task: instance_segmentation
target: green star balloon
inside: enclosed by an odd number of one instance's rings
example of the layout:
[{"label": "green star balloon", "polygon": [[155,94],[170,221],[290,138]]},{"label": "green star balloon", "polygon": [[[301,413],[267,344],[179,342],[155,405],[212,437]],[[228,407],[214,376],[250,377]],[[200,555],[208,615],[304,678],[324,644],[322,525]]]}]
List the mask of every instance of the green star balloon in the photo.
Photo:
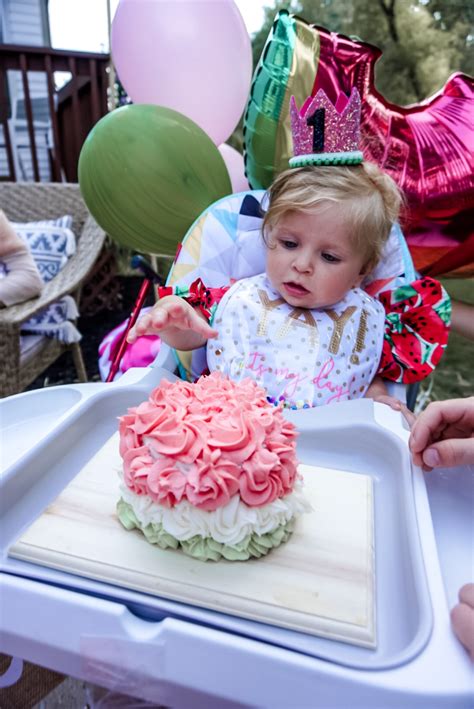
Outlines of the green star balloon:
[{"label": "green star balloon", "polygon": [[285,10],[281,10],[277,15],[253,77],[249,98],[244,116],[244,157],[247,178],[252,189],[265,189],[269,187],[277,175],[288,168],[288,162],[293,153],[293,145],[290,122],[289,110],[290,96],[294,95],[299,107],[311,94],[318,66],[320,50],[318,32],[303,20]]},{"label": "green star balloon", "polygon": [[99,224],[114,240],[132,249],[144,252],[174,255],[177,245],[202,211],[215,201],[233,192],[224,160],[213,142],[200,127],[184,115],[165,107],[142,104],[134,104],[116,109],[101,119],[93,128],[82,147],[78,169],[81,192],[89,210]]}]

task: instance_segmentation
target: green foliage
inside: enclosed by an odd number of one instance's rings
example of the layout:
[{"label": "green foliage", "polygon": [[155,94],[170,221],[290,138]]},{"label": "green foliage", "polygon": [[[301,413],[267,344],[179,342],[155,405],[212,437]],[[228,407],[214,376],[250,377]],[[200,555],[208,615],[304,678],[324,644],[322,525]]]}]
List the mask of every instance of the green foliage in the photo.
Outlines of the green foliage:
[{"label": "green foliage", "polygon": [[474,42],[474,4],[457,0],[348,0],[292,0],[288,2],[274,0],[265,7],[265,19],[261,30],[254,35],[253,44],[254,64],[258,61],[278,10],[285,8],[305,19],[308,23],[320,25],[332,31],[355,36],[380,48],[383,54],[376,66],[376,84],[381,93],[388,99],[399,105],[405,105],[421,101],[441,88],[449,76],[456,71],[474,74],[474,54],[472,50]]},{"label": "green foliage", "polygon": [[449,398],[463,398],[474,394],[474,378],[470,362],[472,361],[474,346],[472,342],[455,333],[451,333],[446,351],[440,363],[433,374],[421,383],[421,397],[428,393],[427,400],[443,400]]}]

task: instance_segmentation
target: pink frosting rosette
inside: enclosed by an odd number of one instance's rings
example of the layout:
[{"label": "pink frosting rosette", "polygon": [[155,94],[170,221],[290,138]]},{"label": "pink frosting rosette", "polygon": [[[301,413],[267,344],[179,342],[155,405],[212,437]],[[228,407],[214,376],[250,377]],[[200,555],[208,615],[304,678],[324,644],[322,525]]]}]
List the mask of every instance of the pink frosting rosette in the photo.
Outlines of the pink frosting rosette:
[{"label": "pink frosting rosette", "polygon": [[126,486],[138,495],[148,494],[148,477],[150,468],[153,464],[153,460],[150,455],[146,446],[138,448],[131,448],[123,454],[124,479]]},{"label": "pink frosting rosette", "polygon": [[147,481],[148,487],[148,494],[158,503],[169,508],[180,502],[184,495],[187,482],[187,477],[176,465],[174,459],[161,458],[153,463],[149,469]]},{"label": "pink frosting rosette", "polygon": [[227,504],[235,494],[250,507],[264,506],[291,492],[297,475],[296,430],[292,424],[284,419],[282,410],[268,403],[265,392],[251,378],[236,383],[216,371],[194,383],[164,380],[151,394],[148,400],[133,408],[120,418],[120,450],[124,466],[124,482],[128,488],[140,494],[147,494],[159,504],[169,508],[185,499],[198,508],[211,511]]},{"label": "pink frosting rosette", "polygon": [[186,486],[186,495],[189,502],[198,508],[210,511],[227,504],[232,496],[238,491],[240,470],[239,466],[225,459],[220,454],[214,456],[214,461],[205,462],[201,460],[194,465],[188,475],[188,482]]}]

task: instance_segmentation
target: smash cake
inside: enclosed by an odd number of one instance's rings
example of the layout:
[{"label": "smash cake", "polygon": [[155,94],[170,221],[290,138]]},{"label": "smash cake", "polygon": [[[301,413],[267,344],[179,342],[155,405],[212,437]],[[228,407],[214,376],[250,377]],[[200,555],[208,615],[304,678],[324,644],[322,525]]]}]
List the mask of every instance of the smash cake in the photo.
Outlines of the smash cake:
[{"label": "smash cake", "polygon": [[215,371],[194,383],[164,380],[151,394],[148,400],[128,410],[119,422],[120,452],[123,462],[120,487],[121,497],[117,505],[118,519],[127,530],[140,529],[147,541],[162,548],[181,549],[187,554],[201,560],[244,560],[261,557],[290,538],[297,515],[312,508],[302,492],[302,480],[297,471],[296,444],[297,431],[284,417],[281,408],[268,403],[265,391],[249,378],[236,383]]}]

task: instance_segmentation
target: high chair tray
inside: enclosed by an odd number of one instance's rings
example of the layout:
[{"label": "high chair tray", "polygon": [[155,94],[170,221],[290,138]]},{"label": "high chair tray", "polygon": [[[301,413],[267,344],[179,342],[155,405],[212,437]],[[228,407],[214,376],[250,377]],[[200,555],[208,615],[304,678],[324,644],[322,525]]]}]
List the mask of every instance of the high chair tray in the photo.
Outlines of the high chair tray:
[{"label": "high chair tray", "polygon": [[[409,662],[421,652],[429,639],[433,622],[431,605],[418,530],[411,468],[406,446],[401,437],[379,426],[374,419],[372,403],[368,401],[350,402],[317,409],[287,413],[299,429],[298,456],[302,463],[368,476],[372,483],[374,506],[375,556],[375,593],[377,613],[376,648],[364,648],[310,634],[215,611],[90,578],[11,558],[8,551],[45,509],[94,457],[117,429],[117,417],[146,397],[150,388],[145,380],[133,385],[99,387],[89,396],[80,401],[71,395],[71,407],[43,437],[16,459],[4,473],[0,505],[2,522],[3,570],[125,604],[133,614],[150,622],[170,617],[227,631],[354,668],[377,669],[392,668]],[[160,552],[174,555],[180,552]]]},{"label": "high chair tray", "polygon": [[10,556],[86,577],[209,609],[281,627],[368,647],[376,646],[374,602],[373,531],[372,483],[369,476],[310,466],[298,466],[305,482],[305,496],[313,505],[312,512],[299,517],[289,541],[260,559],[247,562],[202,562],[179,551],[161,549],[148,543],[143,534],[137,531],[129,532],[118,522],[116,507],[120,494],[118,474],[121,464],[119,453],[119,436],[116,432],[10,549]]}]

